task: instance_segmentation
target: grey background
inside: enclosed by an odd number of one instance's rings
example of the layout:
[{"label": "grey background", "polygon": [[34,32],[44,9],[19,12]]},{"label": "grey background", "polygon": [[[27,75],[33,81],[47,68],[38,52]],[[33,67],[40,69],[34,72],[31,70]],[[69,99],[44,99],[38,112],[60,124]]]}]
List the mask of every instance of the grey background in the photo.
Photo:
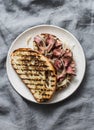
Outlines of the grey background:
[{"label": "grey background", "polygon": [[[0,130],[56,130],[94,130],[94,0],[0,0]],[[11,44],[16,37],[26,29],[33,26],[37,25],[39,24],[50,24],[59,26],[64,28],[68,30],[75,35],[80,42],[85,52],[86,57],[87,61],[87,67],[84,79],[82,83],[76,92],[69,98],[62,102],[56,104],[50,105],[38,105],[30,102],[23,98],[18,94],[16,92],[12,87],[7,77],[5,63],[6,65],[6,58],[8,50]]]}]

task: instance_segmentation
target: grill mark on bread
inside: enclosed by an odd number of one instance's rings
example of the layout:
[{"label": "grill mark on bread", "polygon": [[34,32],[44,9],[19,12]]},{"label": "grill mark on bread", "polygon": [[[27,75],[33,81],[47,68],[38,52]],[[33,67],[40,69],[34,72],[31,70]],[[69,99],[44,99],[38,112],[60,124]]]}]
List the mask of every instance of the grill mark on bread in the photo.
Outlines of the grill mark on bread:
[{"label": "grill mark on bread", "polygon": [[35,56],[27,56],[29,57],[25,56],[21,56],[17,57],[19,56],[14,56],[16,60],[25,61],[30,61],[34,59],[38,60],[39,59],[35,57],[37,56],[33,57]]},{"label": "grill mark on bread", "polygon": [[[45,91],[47,90],[45,89],[41,89],[41,86],[40,88],[35,88],[37,89],[34,91],[38,91],[38,92],[43,94],[44,95],[49,94],[49,91],[51,94],[52,90]],[[34,88],[31,89],[34,90]],[[32,85],[33,85],[33,84],[32,83]]]},{"label": "grill mark on bread", "polygon": [[[32,72],[30,73],[35,72],[35,70],[31,70],[23,69],[25,70],[21,69],[22,74],[23,73],[27,73],[30,72],[28,73]],[[37,72],[41,73],[45,71],[43,70],[39,69],[41,70],[37,70]],[[51,76],[55,76],[52,72]]]},{"label": "grill mark on bread", "polygon": [[[35,56],[36,54],[36,52],[32,52],[28,50],[28,52],[23,50],[24,51],[19,51],[17,52],[16,50],[16,54],[17,56],[22,55],[31,55]],[[15,55],[15,54],[14,53],[14,55]]]},{"label": "grill mark on bread", "polygon": [[[37,84],[31,83],[26,83],[26,85],[32,85],[30,86],[34,85],[39,86],[45,86],[43,84],[39,83],[38,84],[36,83]],[[24,82],[26,81],[24,80],[23,80]]]},{"label": "grill mark on bread", "polygon": [[[21,62],[29,62],[32,61],[27,59],[27,60],[22,59],[24,60],[21,59],[16,61]],[[37,62],[40,64],[44,64],[46,62],[41,61]],[[36,64],[38,59],[34,59],[35,61]]]},{"label": "grill mark on bread", "polygon": [[[21,66],[29,66],[30,64],[30,67],[34,67],[35,65],[34,65],[30,63],[26,64],[28,63],[22,63],[24,64],[20,65],[20,63],[18,63],[15,65]],[[47,68],[49,66],[41,64],[37,64],[36,63],[36,67],[42,67]],[[16,64],[12,64],[14,65]]]},{"label": "grill mark on bread", "polygon": [[43,73],[41,73],[45,71],[41,71],[40,70],[36,72],[32,70],[33,71],[28,70],[30,71],[26,70],[28,71],[24,70],[26,71],[22,70],[24,71],[20,70],[20,73],[19,70],[16,70],[19,75],[25,74],[28,75],[40,73],[38,74],[43,75]]},{"label": "grill mark on bread", "polygon": [[[44,67],[46,68],[39,67],[37,67],[31,66],[33,67],[29,66],[30,67],[26,66],[17,66],[13,65],[15,69],[16,70],[21,69],[22,71],[26,70],[25,71],[29,70],[30,71],[46,71],[44,70],[48,68]],[[33,69],[32,70],[32,68],[33,68]]]},{"label": "grill mark on bread", "polygon": [[[31,85],[38,86],[44,86],[43,82],[42,84],[40,83],[38,83],[34,84],[36,83],[28,83],[23,80],[26,84],[26,85],[30,85],[33,86]],[[51,85],[52,89],[48,89],[47,91],[50,91],[54,89],[52,88],[56,85],[52,84],[54,85]],[[40,87],[40,89],[41,89],[41,88]],[[46,89],[45,88],[45,90],[46,90]]]},{"label": "grill mark on bread", "polygon": [[36,81],[36,82],[40,81],[41,82],[45,82],[47,80],[39,78],[39,75],[38,75],[33,78],[33,76],[28,77],[30,76],[26,77],[25,77],[22,75],[19,76],[23,79],[21,80],[26,80],[31,82]]},{"label": "grill mark on bread", "polygon": [[[30,71],[36,71],[44,72],[45,68],[44,70],[40,68],[37,69],[37,68],[34,69],[33,67],[33,70],[32,69],[28,69]],[[20,69],[23,71],[27,71],[27,70],[25,67],[24,69]],[[17,69],[15,68],[15,70],[19,70]]]}]

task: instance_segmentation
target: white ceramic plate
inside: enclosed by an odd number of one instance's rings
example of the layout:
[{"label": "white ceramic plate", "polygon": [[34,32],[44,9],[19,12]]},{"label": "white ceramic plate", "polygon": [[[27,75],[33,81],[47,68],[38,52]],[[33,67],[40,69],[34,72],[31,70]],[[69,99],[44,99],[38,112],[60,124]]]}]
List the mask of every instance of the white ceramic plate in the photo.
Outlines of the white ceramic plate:
[{"label": "white ceramic plate", "polygon": [[[36,102],[32,95],[28,89],[21,80],[18,76],[14,70],[11,65],[10,59],[10,55],[15,49],[23,47],[28,47],[26,43],[28,38],[31,37],[33,37],[32,38],[38,34],[45,33],[49,33],[55,35],[59,38],[60,38],[63,43],[66,43],[71,49],[74,45],[75,46],[72,51],[73,51],[74,60],[76,61],[77,73],[77,77],[76,75],[74,79],[71,83],[66,89],[61,91],[61,92],[56,93],[54,97],[48,102],[45,103],[48,104],[49,104],[58,102],[65,99],[71,95],[79,86],[84,76],[86,63],[85,58],[85,56],[82,48],[80,44],[76,38],[70,33],[64,29],[51,25],[40,25],[38,26],[37,26],[30,28],[17,37],[12,44],[10,48],[8,53],[6,65],[7,69],[7,73],[10,81],[15,90],[22,96],[27,99],[33,102]],[[32,41],[31,39],[31,43],[30,45],[29,43],[29,47],[33,48]]]}]

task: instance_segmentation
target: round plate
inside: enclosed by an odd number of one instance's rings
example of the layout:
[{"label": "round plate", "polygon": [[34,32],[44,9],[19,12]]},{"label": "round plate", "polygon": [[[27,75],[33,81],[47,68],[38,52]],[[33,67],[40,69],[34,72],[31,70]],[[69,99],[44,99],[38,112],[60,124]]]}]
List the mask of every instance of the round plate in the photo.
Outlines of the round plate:
[{"label": "round plate", "polygon": [[[33,48],[32,40],[34,36],[35,36],[42,33],[49,33],[54,35],[58,37],[62,42],[67,44],[70,47],[68,48],[73,48],[72,50],[74,58],[74,59],[76,63],[77,73],[76,71],[77,76],[75,76],[73,80],[69,86],[65,89],[61,91],[56,93],[50,101],[45,103],[45,104],[49,104],[58,102],[65,99],[71,95],[79,86],[84,76],[86,64],[85,57],[83,50],[80,44],[76,38],[70,33],[66,30],[59,27],[58,27],[51,25],[41,25],[37,26],[30,28],[21,34],[15,39],[10,48],[8,53],[6,65],[7,69],[7,73],[10,81],[15,90],[22,96],[27,99],[33,102],[36,102],[28,88],[27,88],[18,76],[14,70],[11,65],[11,61],[10,56],[12,52],[16,49],[20,48],[29,47]],[[32,37],[31,42],[31,44],[27,45],[27,39],[30,37]]]}]

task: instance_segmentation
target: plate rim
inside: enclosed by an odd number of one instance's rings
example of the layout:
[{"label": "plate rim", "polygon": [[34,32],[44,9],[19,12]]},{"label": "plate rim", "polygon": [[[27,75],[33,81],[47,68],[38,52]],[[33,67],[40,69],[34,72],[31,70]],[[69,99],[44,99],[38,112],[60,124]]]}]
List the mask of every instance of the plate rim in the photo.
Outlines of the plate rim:
[{"label": "plate rim", "polygon": [[[69,31],[65,29],[55,25],[42,24],[44,25],[38,25],[30,27],[18,35],[13,41],[10,46],[8,50],[6,61],[6,70],[9,81],[10,82],[13,89],[22,97],[31,102],[38,104],[42,104],[46,105],[58,103],[62,101],[63,101],[68,98],[78,89],[84,78],[86,69],[86,58],[83,47],[81,45],[77,38]],[[19,93],[15,88],[13,84],[10,79],[8,72],[8,59],[10,51],[14,44],[17,40],[18,39],[25,33],[33,29],[38,28],[39,27],[51,27],[56,28],[67,33],[72,37],[73,37],[73,38],[79,45],[82,51],[82,52],[84,59],[84,70],[82,78],[79,82],[78,87],[77,85],[76,90],[75,88],[73,92],[72,92],[67,96],[66,96],[62,99],[58,101],[51,102],[39,103],[31,100]]]}]

